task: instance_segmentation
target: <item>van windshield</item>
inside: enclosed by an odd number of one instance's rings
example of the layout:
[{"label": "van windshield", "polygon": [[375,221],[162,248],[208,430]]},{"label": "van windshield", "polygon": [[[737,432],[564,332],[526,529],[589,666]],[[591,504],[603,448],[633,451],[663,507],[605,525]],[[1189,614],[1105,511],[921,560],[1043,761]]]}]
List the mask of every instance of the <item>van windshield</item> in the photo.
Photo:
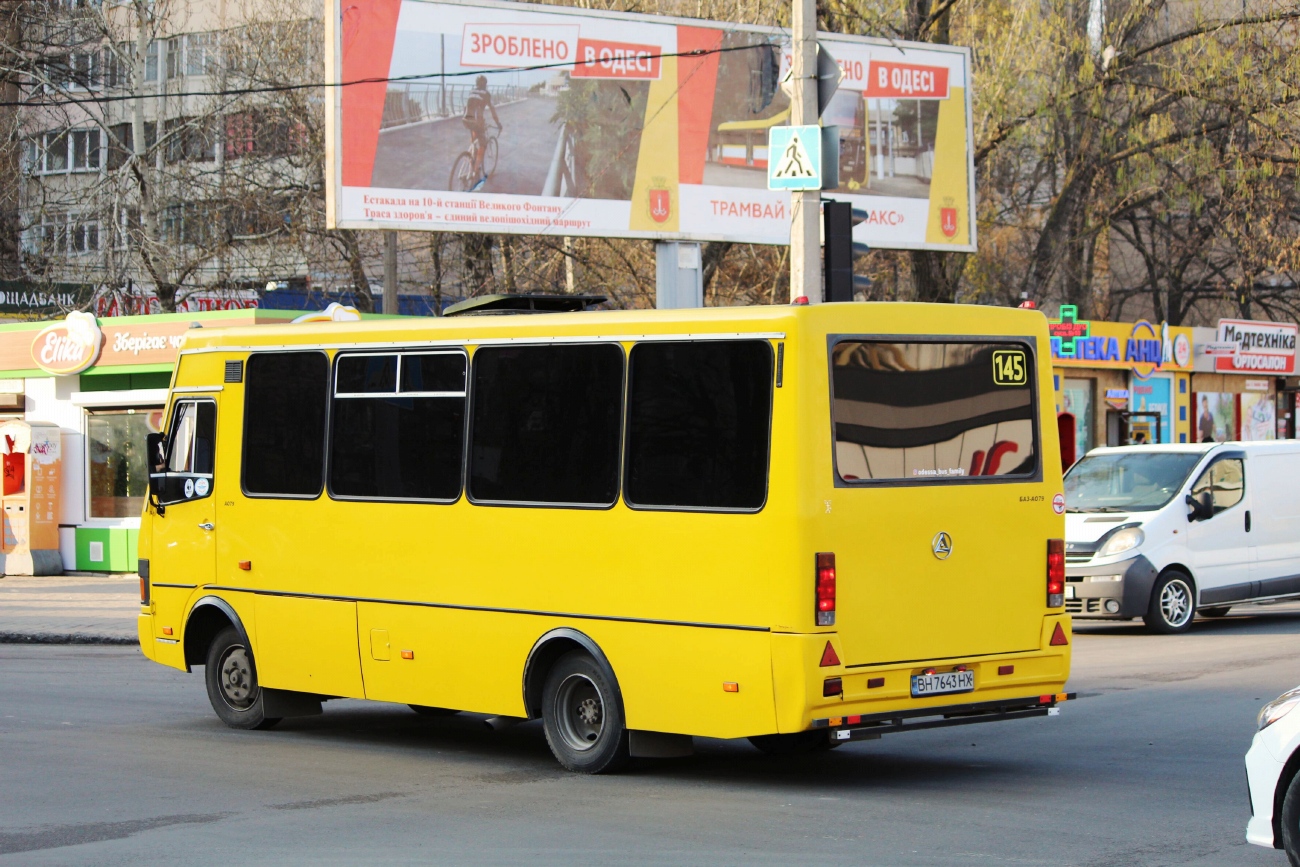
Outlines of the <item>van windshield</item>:
[{"label": "van windshield", "polygon": [[1162,508],[1176,495],[1203,455],[1196,453],[1162,453],[1141,452],[1130,454],[1109,454],[1085,456],[1069,470],[1064,481],[1067,510],[1071,512],[1115,512],[1152,511]]}]

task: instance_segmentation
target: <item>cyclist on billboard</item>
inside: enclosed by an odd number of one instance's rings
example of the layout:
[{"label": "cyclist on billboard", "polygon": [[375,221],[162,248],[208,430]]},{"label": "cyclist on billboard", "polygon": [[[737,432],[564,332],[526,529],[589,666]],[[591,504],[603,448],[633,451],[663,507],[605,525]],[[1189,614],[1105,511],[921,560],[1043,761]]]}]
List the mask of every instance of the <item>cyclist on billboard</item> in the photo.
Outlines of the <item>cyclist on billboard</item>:
[{"label": "cyclist on billboard", "polygon": [[490,95],[486,76],[480,74],[476,79],[474,88],[467,97],[462,122],[471,133],[471,150],[475,155],[475,172],[485,178],[482,155],[484,154],[487,141],[486,132],[486,112],[490,112],[497,130],[503,129]]}]

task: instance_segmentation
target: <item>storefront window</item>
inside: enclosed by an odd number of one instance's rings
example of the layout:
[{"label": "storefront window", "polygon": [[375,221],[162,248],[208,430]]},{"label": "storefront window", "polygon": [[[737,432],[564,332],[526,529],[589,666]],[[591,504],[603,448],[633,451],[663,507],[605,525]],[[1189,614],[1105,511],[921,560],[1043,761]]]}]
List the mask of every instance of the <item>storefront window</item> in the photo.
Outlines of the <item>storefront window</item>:
[{"label": "storefront window", "polygon": [[1241,441],[1255,441],[1272,440],[1276,438],[1276,419],[1273,398],[1269,393],[1241,393],[1240,403],[1241,419]]},{"label": "storefront window", "polygon": [[1160,376],[1152,376],[1144,380],[1135,379],[1130,389],[1130,441],[1134,443],[1171,443],[1172,439],[1172,415],[1170,409],[1171,379]]},{"label": "storefront window", "polygon": [[147,491],[148,473],[145,461],[145,444],[147,435],[156,429],[158,412],[154,410],[104,410],[91,412],[88,418],[90,518],[117,518],[140,517]]},{"label": "storefront window", "polygon": [[1196,397],[1197,404],[1195,408],[1196,424],[1195,437],[1198,442],[1224,442],[1236,439],[1237,421],[1235,401],[1236,395],[1231,393],[1201,392]]},{"label": "storefront window", "polygon": [[1076,432],[1075,441],[1075,456],[1082,456],[1094,447],[1093,434],[1094,427],[1093,406],[1094,379],[1066,379],[1063,381],[1061,410],[1074,416]]}]

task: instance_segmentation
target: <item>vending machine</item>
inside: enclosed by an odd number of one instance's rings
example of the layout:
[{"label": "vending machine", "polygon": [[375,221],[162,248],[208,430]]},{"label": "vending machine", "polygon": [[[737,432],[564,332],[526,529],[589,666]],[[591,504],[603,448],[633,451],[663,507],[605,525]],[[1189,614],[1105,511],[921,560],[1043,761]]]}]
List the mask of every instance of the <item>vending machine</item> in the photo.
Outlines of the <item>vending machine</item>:
[{"label": "vending machine", "polygon": [[3,469],[0,502],[3,506],[3,572],[7,575],[62,575],[62,561],[59,549],[58,523],[61,458],[61,431],[57,424],[10,420],[0,423],[0,463]]}]

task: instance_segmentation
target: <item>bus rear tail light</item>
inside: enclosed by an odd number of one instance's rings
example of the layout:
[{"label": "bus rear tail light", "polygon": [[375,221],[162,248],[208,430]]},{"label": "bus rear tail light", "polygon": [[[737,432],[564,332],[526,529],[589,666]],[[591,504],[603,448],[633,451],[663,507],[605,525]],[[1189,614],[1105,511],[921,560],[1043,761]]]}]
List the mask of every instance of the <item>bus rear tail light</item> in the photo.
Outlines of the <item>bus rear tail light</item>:
[{"label": "bus rear tail light", "polygon": [[838,677],[832,677],[824,679],[823,693],[823,697],[828,697],[841,696],[843,692],[842,683],[842,678]]},{"label": "bus rear tail light", "polygon": [[834,553],[816,553],[816,626],[835,626],[836,594],[836,566]]},{"label": "bus rear tail light", "polygon": [[1047,547],[1047,608],[1058,608],[1064,606],[1065,572],[1065,550],[1064,539],[1049,539]]},{"label": "bus rear tail light", "polygon": [[150,560],[142,558],[138,560],[138,571],[140,590],[140,601],[142,606],[146,606],[150,604],[151,591],[150,580]]}]

